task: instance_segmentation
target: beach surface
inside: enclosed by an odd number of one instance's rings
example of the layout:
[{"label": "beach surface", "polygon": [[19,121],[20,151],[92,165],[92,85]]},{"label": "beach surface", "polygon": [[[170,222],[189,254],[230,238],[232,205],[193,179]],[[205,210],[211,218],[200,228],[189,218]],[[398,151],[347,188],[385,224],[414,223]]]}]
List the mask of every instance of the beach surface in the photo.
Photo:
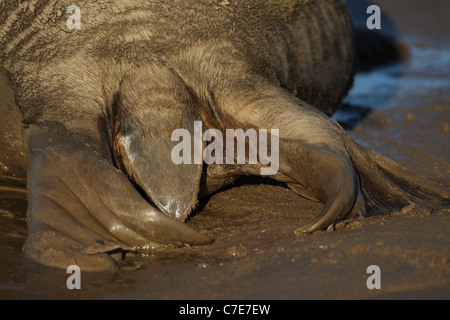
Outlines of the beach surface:
[{"label": "beach surface", "polygon": [[[344,228],[307,235],[296,235],[295,231],[320,212],[322,205],[302,198],[283,185],[269,180],[256,178],[239,180],[234,186],[201,201],[201,209],[186,222],[194,228],[214,237],[215,243],[203,247],[165,248],[146,252],[145,256],[131,257],[122,262],[118,273],[89,273],[81,271],[81,290],[69,290],[66,285],[68,275],[65,271],[44,267],[25,258],[21,250],[26,238],[26,191],[17,187],[0,188],[0,299],[302,299],[450,299],[450,211],[437,214],[428,212],[397,212],[387,216],[374,216],[351,223]],[[403,54],[397,61],[359,73],[342,109],[334,116],[358,143],[398,162],[404,167],[450,186],[450,20],[447,16],[450,11],[450,2],[446,0],[378,0],[370,2],[381,7],[382,29],[372,31],[393,38]],[[366,1],[349,1],[356,26],[363,28],[368,17]],[[381,273],[381,290],[367,288],[368,266],[377,265]],[[8,100],[6,87],[0,87],[3,103]]]}]

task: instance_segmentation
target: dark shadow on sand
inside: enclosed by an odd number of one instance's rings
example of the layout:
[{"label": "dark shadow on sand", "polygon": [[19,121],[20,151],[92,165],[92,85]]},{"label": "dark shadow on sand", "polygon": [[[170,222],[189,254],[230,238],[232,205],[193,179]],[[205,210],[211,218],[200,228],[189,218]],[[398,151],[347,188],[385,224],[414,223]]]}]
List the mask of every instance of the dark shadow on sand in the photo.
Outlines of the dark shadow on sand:
[{"label": "dark shadow on sand", "polygon": [[[367,8],[372,4],[368,1],[354,0],[347,1],[352,18],[355,30],[355,43],[357,55],[357,74],[371,74],[383,73],[382,68],[391,65],[399,65],[403,62],[408,59],[409,53],[407,45],[402,42],[394,24],[390,18],[382,11],[381,16],[381,30],[375,29],[371,30],[367,28],[366,22],[370,15],[366,13]],[[394,86],[383,92],[384,97],[380,97],[380,92],[368,92],[366,101],[360,102],[355,104],[352,100],[352,90],[341,107],[332,118],[339,122],[345,130],[351,130],[359,124],[370,114],[372,110],[382,107],[383,101],[388,101],[391,95],[395,94],[396,87]],[[354,86],[362,87],[368,85],[356,78]],[[376,103],[371,99],[371,95],[377,96]],[[401,74],[397,76],[401,78]]]}]

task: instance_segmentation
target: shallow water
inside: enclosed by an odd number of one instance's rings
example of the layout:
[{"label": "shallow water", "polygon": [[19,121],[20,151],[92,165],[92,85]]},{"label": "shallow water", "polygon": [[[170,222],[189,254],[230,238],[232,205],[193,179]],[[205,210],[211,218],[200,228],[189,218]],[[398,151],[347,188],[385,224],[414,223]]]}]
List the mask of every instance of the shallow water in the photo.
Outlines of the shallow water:
[{"label": "shallow water", "polygon": [[[414,107],[423,106],[437,101],[436,97],[445,97],[450,87],[450,47],[436,49],[427,47],[413,42],[409,46],[409,57],[405,61],[391,64],[387,66],[381,67],[374,71],[359,73],[356,75],[353,87],[349,94],[343,103],[355,107],[359,107],[364,109],[377,110],[389,108],[406,107]],[[348,110],[339,110],[333,115],[333,119],[344,124],[358,116],[354,109]]]}]

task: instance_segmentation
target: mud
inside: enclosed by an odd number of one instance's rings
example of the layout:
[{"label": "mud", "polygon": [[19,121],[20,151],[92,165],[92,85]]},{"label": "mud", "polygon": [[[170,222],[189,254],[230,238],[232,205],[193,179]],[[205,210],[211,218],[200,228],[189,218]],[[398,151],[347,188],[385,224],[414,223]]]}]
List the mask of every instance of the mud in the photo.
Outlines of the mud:
[{"label": "mud", "polygon": [[[388,216],[375,216],[351,223],[334,231],[319,232],[312,235],[295,235],[296,229],[309,221],[320,212],[322,205],[299,197],[282,184],[259,178],[239,180],[234,186],[203,200],[198,211],[187,223],[217,240],[207,247],[166,248],[145,252],[143,256],[126,257],[117,273],[81,273],[82,290],[67,290],[65,271],[43,267],[22,256],[21,248],[26,238],[26,194],[19,184],[8,182],[9,187],[0,187],[0,298],[5,299],[328,299],[400,298],[413,299],[450,299],[450,212],[438,214],[427,212],[398,212]],[[391,65],[379,67],[357,75],[354,87],[340,112],[334,116],[359,143],[400,163],[404,166],[450,186],[450,42],[448,38],[450,23],[443,14],[450,9],[449,1],[373,1],[380,5],[383,17],[382,32],[393,36],[408,48],[408,57]],[[366,268],[377,264],[381,270],[381,290],[368,290]],[[350,1],[357,25],[366,21],[363,1]]]}]

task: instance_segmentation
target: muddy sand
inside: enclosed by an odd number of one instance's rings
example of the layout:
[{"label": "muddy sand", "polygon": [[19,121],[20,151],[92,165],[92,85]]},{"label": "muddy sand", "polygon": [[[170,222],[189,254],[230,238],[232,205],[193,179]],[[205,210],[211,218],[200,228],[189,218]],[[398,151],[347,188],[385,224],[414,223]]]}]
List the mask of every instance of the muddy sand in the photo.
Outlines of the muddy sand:
[{"label": "muddy sand", "polygon": [[[312,219],[321,209],[322,205],[303,199],[281,184],[257,178],[240,180],[236,185],[203,200],[201,209],[186,223],[216,239],[214,243],[205,247],[167,248],[148,252],[146,256],[125,259],[117,273],[81,273],[81,290],[68,290],[66,286],[67,275],[65,271],[43,267],[23,257],[21,249],[26,237],[26,191],[18,188],[0,188],[0,299],[282,299],[450,299],[450,211],[437,214],[428,212],[398,212],[388,216],[372,216],[337,230],[297,236],[295,230]],[[448,185],[450,181],[450,40],[449,36],[450,22],[446,15],[450,10],[450,3],[445,0],[424,1],[416,0],[372,1],[381,7],[383,20],[381,33],[401,42],[402,60],[357,75],[354,87],[345,102],[343,109],[334,116],[359,143],[400,163],[407,168]],[[369,276],[366,272],[369,265],[378,265],[381,271],[381,289],[369,290],[365,282]],[[365,25],[367,3],[363,1],[350,1],[356,25]],[[3,101],[7,100],[5,87],[1,90]]]}]

